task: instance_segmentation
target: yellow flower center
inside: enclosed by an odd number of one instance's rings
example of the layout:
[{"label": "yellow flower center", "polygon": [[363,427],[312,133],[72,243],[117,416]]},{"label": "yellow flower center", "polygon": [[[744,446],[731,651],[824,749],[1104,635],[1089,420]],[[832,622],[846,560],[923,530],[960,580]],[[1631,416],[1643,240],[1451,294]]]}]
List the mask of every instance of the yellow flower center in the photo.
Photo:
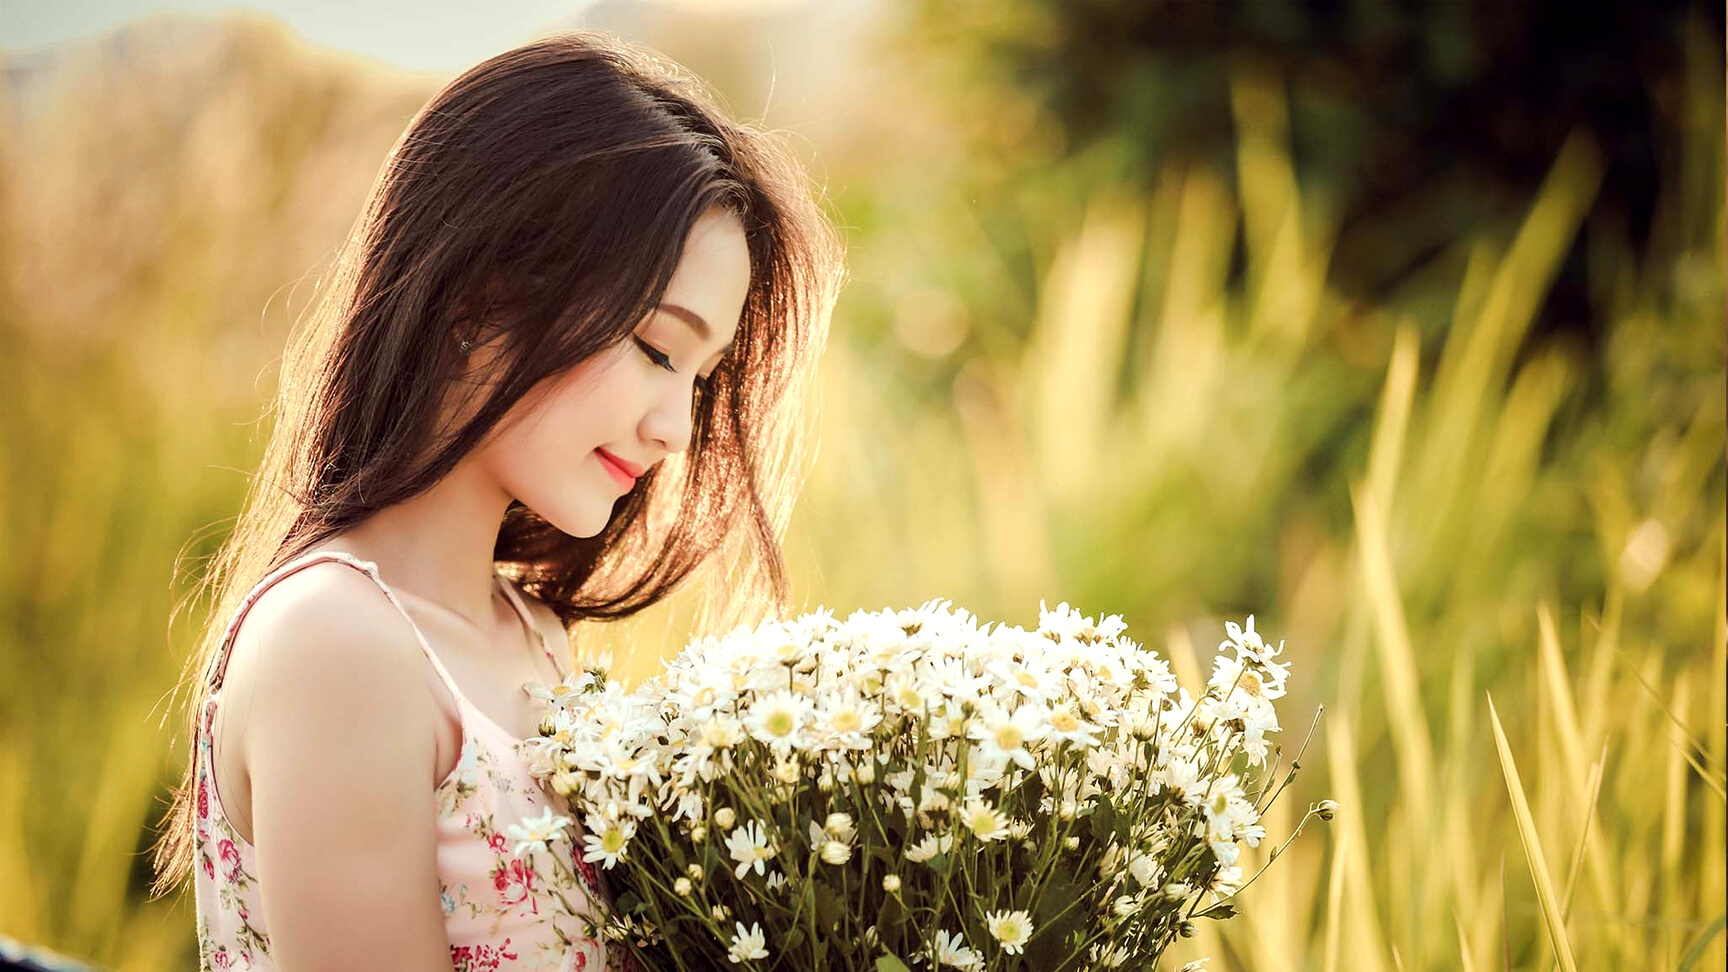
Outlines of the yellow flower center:
[{"label": "yellow flower center", "polygon": [[792,713],[784,710],[772,712],[764,721],[764,726],[771,735],[778,737],[784,737],[790,735],[796,726]]},{"label": "yellow flower center", "polygon": [[1024,739],[1023,734],[1018,727],[1011,724],[1006,724],[997,728],[994,733],[994,739],[999,748],[1008,751],[1016,750],[1022,747]]}]

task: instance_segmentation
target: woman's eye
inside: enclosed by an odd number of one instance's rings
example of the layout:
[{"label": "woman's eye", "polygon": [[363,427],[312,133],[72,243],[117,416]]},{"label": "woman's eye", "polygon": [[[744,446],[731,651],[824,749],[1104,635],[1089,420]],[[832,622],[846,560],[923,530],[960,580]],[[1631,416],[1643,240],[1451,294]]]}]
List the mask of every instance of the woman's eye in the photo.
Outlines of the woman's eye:
[{"label": "woman's eye", "polygon": [[636,343],[647,357],[658,366],[669,371],[675,371],[671,364],[669,357],[639,338],[635,338]]}]

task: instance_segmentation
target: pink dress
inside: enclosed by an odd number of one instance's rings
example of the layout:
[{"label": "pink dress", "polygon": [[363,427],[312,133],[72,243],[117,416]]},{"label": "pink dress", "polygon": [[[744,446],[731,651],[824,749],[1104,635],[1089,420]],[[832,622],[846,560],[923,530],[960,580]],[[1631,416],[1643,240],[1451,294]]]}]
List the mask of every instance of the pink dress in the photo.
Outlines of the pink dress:
[{"label": "pink dress", "polygon": [[[334,551],[310,554],[287,563],[264,578],[248,594],[229,623],[212,668],[213,676],[196,737],[196,911],[202,970],[274,970],[254,848],[228,823],[211,772],[211,729],[234,633],[255,600],[274,582],[309,565],[330,559],[347,564],[371,577],[409,623],[425,655],[454,698],[461,722],[462,743],[457,766],[428,796],[437,801],[437,868],[441,885],[440,899],[455,972],[569,972],[607,969],[607,954],[594,926],[605,912],[596,868],[579,860],[579,822],[574,821],[541,849],[531,847],[519,858],[505,828],[546,811],[568,815],[565,806],[540,787],[516,752],[519,741],[468,701],[371,561]],[[495,575],[529,631],[539,631],[516,589],[505,577]],[[555,668],[564,674],[554,654],[547,650]],[[613,949],[614,964],[623,956]]]}]

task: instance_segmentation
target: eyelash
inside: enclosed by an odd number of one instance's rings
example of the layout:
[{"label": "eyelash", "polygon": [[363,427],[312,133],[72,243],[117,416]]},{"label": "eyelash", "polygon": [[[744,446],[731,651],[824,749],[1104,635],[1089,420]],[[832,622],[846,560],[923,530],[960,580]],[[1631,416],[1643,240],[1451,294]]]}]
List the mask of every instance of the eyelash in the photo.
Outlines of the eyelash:
[{"label": "eyelash", "polygon": [[[677,370],[672,367],[670,358],[651,345],[639,338],[634,338],[635,342],[647,358],[657,366],[675,374]],[[710,390],[712,376],[706,377],[698,375],[695,378],[695,384],[698,389],[705,393]]]}]

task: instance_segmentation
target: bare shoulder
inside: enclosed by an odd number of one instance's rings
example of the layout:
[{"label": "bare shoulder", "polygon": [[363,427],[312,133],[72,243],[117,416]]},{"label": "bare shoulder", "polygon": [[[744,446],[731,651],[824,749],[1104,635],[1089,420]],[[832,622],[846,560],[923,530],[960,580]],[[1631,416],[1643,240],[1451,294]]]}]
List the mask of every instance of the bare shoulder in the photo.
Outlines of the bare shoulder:
[{"label": "bare shoulder", "polygon": [[257,856],[257,877],[270,929],[272,950],[284,968],[354,968],[355,954],[389,954],[391,968],[449,969],[449,953],[438,900],[436,801],[428,798],[436,762],[435,702],[413,628],[372,578],[342,562],[319,562],[287,575],[261,594],[241,627],[252,629],[235,662],[245,666],[241,680],[223,687],[243,719],[244,774],[229,776],[247,796],[245,810]]},{"label": "bare shoulder", "polygon": [[225,684],[243,684],[252,699],[264,703],[273,696],[309,715],[339,709],[361,697],[399,717],[434,704],[425,687],[424,661],[412,628],[376,583],[353,567],[336,561],[311,564],[277,581],[260,595],[241,624]]}]

